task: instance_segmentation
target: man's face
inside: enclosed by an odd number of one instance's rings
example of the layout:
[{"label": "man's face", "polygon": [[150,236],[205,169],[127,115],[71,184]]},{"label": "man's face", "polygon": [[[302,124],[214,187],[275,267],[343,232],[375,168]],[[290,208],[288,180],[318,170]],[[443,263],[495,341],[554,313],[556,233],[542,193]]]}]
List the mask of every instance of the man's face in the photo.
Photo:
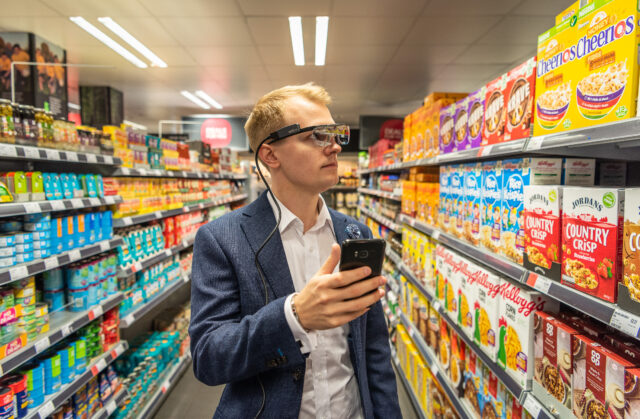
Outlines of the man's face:
[{"label": "man's face", "polygon": [[[341,147],[334,142],[330,145],[324,148],[316,145],[313,140],[313,132],[305,132],[300,134],[286,138],[274,144],[274,151],[281,164],[281,170],[285,177],[294,185],[314,193],[320,193],[335,185],[338,181],[337,154],[341,151]],[[301,97],[295,97],[287,100],[285,111],[285,122],[283,126],[298,124],[302,128],[318,125],[331,124],[335,123],[326,105],[315,103]]]}]

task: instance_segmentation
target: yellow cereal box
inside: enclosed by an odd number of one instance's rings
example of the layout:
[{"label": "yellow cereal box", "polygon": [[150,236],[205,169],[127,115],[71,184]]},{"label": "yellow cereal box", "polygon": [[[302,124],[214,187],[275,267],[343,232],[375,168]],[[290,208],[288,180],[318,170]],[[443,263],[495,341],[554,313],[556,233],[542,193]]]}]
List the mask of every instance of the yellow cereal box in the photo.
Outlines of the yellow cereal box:
[{"label": "yellow cereal box", "polygon": [[404,119],[403,124],[403,139],[402,143],[403,161],[410,161],[410,141],[412,133],[411,131],[412,129],[411,120],[412,114],[408,114]]},{"label": "yellow cereal box", "polygon": [[424,121],[424,107],[422,107],[417,109],[414,113],[415,120],[414,121],[415,141],[416,141],[414,159],[419,159],[423,157],[424,149],[424,130],[425,126]]},{"label": "yellow cereal box", "polygon": [[[569,19],[578,13],[579,9],[592,1],[585,0],[577,0],[566,9],[557,15],[555,21],[555,26]],[[582,6],[581,3],[585,3]]]},{"label": "yellow cereal box", "polygon": [[425,107],[430,107],[434,105],[439,101],[447,101],[446,107],[449,104],[454,103],[459,100],[464,99],[469,93],[463,93],[441,92],[433,92],[424,98],[423,103]]}]

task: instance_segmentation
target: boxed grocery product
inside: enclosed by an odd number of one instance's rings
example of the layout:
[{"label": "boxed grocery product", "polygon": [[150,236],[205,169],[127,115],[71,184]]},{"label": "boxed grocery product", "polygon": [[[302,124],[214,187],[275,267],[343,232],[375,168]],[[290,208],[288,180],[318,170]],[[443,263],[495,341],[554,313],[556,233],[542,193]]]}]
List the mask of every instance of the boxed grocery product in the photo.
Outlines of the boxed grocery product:
[{"label": "boxed grocery product", "polygon": [[507,391],[505,398],[505,417],[509,419],[531,419],[532,417],[523,407],[519,402],[519,399]]},{"label": "boxed grocery product", "polygon": [[582,6],[581,5],[581,0],[578,0],[573,3],[567,8],[557,15],[555,19],[555,26],[570,18],[577,14],[579,10]]},{"label": "boxed grocery product", "polygon": [[475,148],[481,146],[482,142],[482,133],[484,121],[484,103],[486,92],[485,86],[473,93],[470,94],[467,99],[468,106],[467,111],[468,119],[467,117],[468,127],[467,129],[469,148]]},{"label": "boxed grocery product", "polygon": [[531,134],[531,128],[533,117],[533,107],[535,87],[535,82],[536,58],[533,57],[507,73],[506,98],[507,107],[506,116],[506,130],[504,134],[504,141],[512,140],[529,137]]},{"label": "boxed grocery product", "polygon": [[640,347],[630,338],[613,333],[607,335],[601,336],[601,340],[603,340],[605,345],[614,350],[615,353],[626,359],[636,366],[640,366]]},{"label": "boxed grocery product", "polygon": [[563,214],[562,261],[562,283],[607,301],[615,302],[617,294],[617,283],[621,280],[622,232],[623,227],[622,216],[624,205],[624,190],[612,188],[590,188],[566,187],[563,192]]},{"label": "boxed grocery product", "polygon": [[530,180],[530,185],[557,185],[561,183],[563,160],[560,158],[529,158],[524,160],[529,162],[529,166],[531,171]]},{"label": "boxed grocery product", "polygon": [[404,117],[403,124],[402,156],[402,160],[406,162],[411,160],[410,155],[410,149],[411,145],[410,141],[411,137],[411,128],[412,130],[411,120],[412,114],[409,114]]},{"label": "boxed grocery product", "polygon": [[559,310],[559,303],[538,292],[524,289],[519,285],[502,278],[499,305],[499,335],[498,339],[499,347],[497,358],[498,364],[523,387],[527,389],[527,381],[532,380],[535,367],[534,362],[534,314],[536,310],[554,313]]},{"label": "boxed grocery product", "polygon": [[457,334],[455,330],[451,328],[450,330],[451,356],[449,370],[449,378],[451,383],[457,394],[461,394],[463,390],[463,385],[465,358],[465,351],[466,345],[463,339]]},{"label": "boxed grocery product", "polygon": [[486,275],[486,272],[464,257],[461,257],[458,264],[458,296],[458,315],[457,322],[465,334],[471,339],[473,339],[475,328],[474,319],[475,321],[475,312],[474,308],[477,300],[477,282],[481,276]]},{"label": "boxed grocery product", "polygon": [[447,282],[452,275],[456,257],[454,253],[441,245],[436,246],[436,292],[435,296],[440,302],[442,306],[445,306],[446,300]]},{"label": "boxed grocery product", "polygon": [[633,383],[631,371],[633,368],[633,364],[597,342],[583,335],[574,335],[572,343],[573,352],[572,401],[573,413],[578,417],[593,418],[597,417],[606,418],[620,418],[625,417],[625,392]]},{"label": "boxed grocery product", "polygon": [[463,221],[465,217],[465,195],[464,182],[465,180],[464,165],[452,165],[450,169],[449,181],[452,204],[452,210],[449,221],[449,229],[448,231],[458,237],[462,236]]},{"label": "boxed grocery product", "polygon": [[501,280],[498,276],[487,270],[479,268],[480,273],[477,277],[476,284],[476,288],[477,298],[473,308],[474,312],[474,341],[492,360],[496,359],[498,347],[498,322],[500,314],[499,308]]},{"label": "boxed grocery product", "polygon": [[455,145],[454,147],[455,151],[462,151],[470,148],[468,133],[468,100],[466,98],[459,101],[454,104],[455,108],[454,123],[454,141]]},{"label": "boxed grocery product", "polygon": [[474,351],[470,346],[465,346],[465,370],[463,387],[464,397],[470,404],[477,415],[481,415],[484,400],[482,390],[483,390],[482,375],[482,362]]},{"label": "boxed grocery product", "polygon": [[469,242],[475,246],[479,245],[480,241],[480,212],[482,201],[481,197],[482,187],[482,162],[463,164],[464,176],[465,214],[463,224],[463,237]]},{"label": "boxed grocery product", "polygon": [[488,145],[502,142],[504,138],[506,119],[505,92],[507,79],[507,75],[505,74],[486,84],[483,134],[482,145]]},{"label": "boxed grocery product", "polygon": [[562,184],[568,186],[594,186],[595,180],[595,173],[596,163],[595,159],[575,158],[565,158],[563,161]]},{"label": "boxed grocery product", "polygon": [[412,119],[413,124],[412,133],[415,133],[415,140],[414,160],[420,159],[425,156],[425,147],[424,134],[426,125],[425,122],[425,111],[424,107],[420,107],[414,112],[414,116]]},{"label": "boxed grocery product", "polygon": [[482,367],[482,379],[484,387],[484,399],[481,417],[484,418],[505,418],[504,414],[505,392],[498,390],[502,388],[496,375],[485,365]]},{"label": "boxed grocery product", "polygon": [[433,92],[426,96],[423,101],[423,105],[428,108],[431,107],[438,106],[438,103],[444,103],[446,107],[446,105],[453,103],[466,97],[467,93],[441,92]]},{"label": "boxed grocery product", "polygon": [[626,187],[627,162],[601,162],[599,165],[599,186]]},{"label": "boxed grocery product", "polygon": [[624,215],[623,240],[623,280],[619,287],[620,297],[619,303],[626,309],[640,314],[640,216],[640,188],[630,188],[625,190]]},{"label": "boxed grocery product", "polygon": [[509,160],[504,160],[502,164],[503,171],[502,202],[501,206],[502,212],[502,222],[500,240],[500,253],[510,259],[522,265],[524,246],[524,202],[523,187],[530,184],[530,159],[511,159]]},{"label": "boxed grocery product", "polygon": [[443,166],[440,166],[439,181],[439,193],[440,201],[438,216],[438,226],[443,230],[448,230],[450,218],[451,203],[449,173],[449,166]]},{"label": "boxed grocery product", "polygon": [[482,165],[482,184],[480,238],[480,242],[482,246],[493,252],[497,252],[500,245],[501,225],[501,214],[503,176],[502,161],[494,161],[492,162],[484,162]]},{"label": "boxed grocery product", "polygon": [[439,142],[440,154],[444,154],[449,153],[455,150],[455,146],[454,137],[455,133],[454,126],[454,122],[456,106],[452,104],[444,108],[440,111],[439,128]]},{"label": "boxed grocery product", "polygon": [[439,347],[439,328],[440,316],[437,310],[430,303],[428,311],[428,321],[426,342],[431,348],[435,352]]},{"label": "boxed grocery product", "polygon": [[462,261],[462,256],[452,252],[451,262],[447,261],[446,262],[451,264],[450,275],[446,277],[445,296],[445,305],[444,303],[445,312],[449,318],[455,322],[457,322],[458,317],[459,301],[459,295],[461,278],[460,269]]},{"label": "boxed grocery product", "polygon": [[525,220],[524,224],[525,240],[525,251],[523,257],[523,263],[525,268],[552,279],[561,281],[561,236],[562,186],[531,185],[524,188],[524,202]]},{"label": "boxed grocery product", "polygon": [[625,399],[625,419],[635,419],[637,412],[640,412],[640,371],[639,367],[634,369],[626,370],[624,385]]}]

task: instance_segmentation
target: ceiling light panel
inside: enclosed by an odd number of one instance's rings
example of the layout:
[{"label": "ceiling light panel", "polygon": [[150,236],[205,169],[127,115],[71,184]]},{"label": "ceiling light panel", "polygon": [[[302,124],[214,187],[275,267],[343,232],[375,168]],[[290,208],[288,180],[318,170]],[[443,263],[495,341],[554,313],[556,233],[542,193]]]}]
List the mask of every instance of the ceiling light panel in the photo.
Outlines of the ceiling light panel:
[{"label": "ceiling light panel", "polygon": [[199,106],[204,109],[210,109],[211,107],[206,103],[191,93],[185,90],[184,90],[180,92],[183,96]]},{"label": "ceiling light panel", "polygon": [[99,21],[132,47],[152,62],[152,66],[166,68],[167,64],[138,40],[122,27],[112,19],[109,17],[101,17],[97,19]]},{"label": "ceiling light panel", "polygon": [[101,31],[96,27],[80,16],[70,17],[70,20],[79,26],[90,34],[126,59],[133,64],[140,68],[146,68],[149,66],[132,53],[108,36]]},{"label": "ceiling light panel", "polygon": [[223,107],[222,105],[208,95],[208,94],[201,90],[199,90],[195,92],[196,97],[197,96],[212,106],[217,109],[222,109]]},{"label": "ceiling light panel", "polygon": [[327,43],[328,34],[328,30],[329,16],[317,16],[316,19],[316,28],[315,51],[315,66],[324,66],[325,64]]},{"label": "ceiling light panel", "polygon": [[295,65],[300,66],[304,66],[305,64],[304,50],[302,28],[302,22],[300,16],[293,16],[289,18],[289,22],[292,45]]}]

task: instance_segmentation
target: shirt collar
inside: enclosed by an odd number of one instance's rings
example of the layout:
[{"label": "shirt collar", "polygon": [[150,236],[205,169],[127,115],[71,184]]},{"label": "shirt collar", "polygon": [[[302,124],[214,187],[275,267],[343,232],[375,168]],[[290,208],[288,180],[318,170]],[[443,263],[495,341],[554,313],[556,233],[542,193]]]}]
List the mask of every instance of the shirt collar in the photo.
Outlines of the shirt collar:
[{"label": "shirt collar", "polygon": [[[274,194],[275,202],[277,202],[281,209],[281,219],[279,227],[279,232],[282,234],[293,222],[298,223],[302,231],[303,224],[302,221],[285,206]],[[326,203],[321,195],[319,195],[319,213],[315,225],[307,231],[313,231],[323,227],[328,223],[334,235],[332,219]],[[277,210],[270,193],[266,192],[270,204],[277,221]]]}]

